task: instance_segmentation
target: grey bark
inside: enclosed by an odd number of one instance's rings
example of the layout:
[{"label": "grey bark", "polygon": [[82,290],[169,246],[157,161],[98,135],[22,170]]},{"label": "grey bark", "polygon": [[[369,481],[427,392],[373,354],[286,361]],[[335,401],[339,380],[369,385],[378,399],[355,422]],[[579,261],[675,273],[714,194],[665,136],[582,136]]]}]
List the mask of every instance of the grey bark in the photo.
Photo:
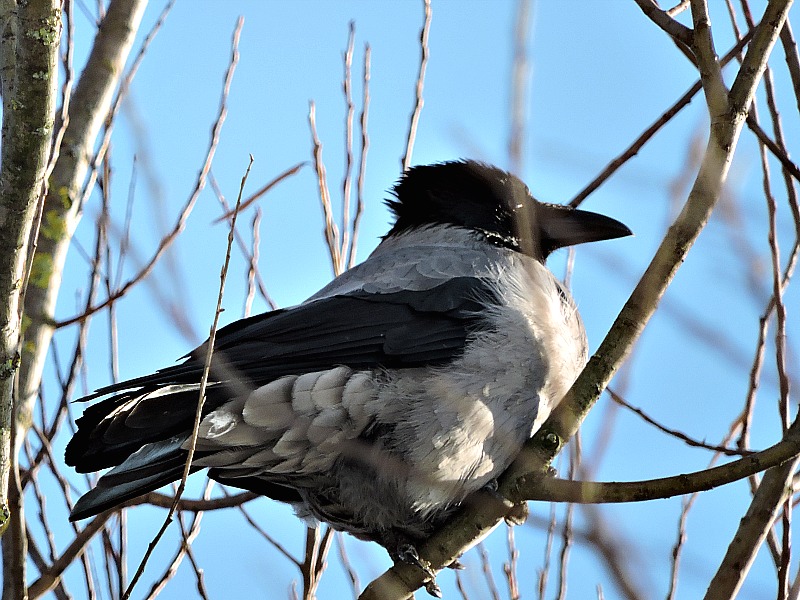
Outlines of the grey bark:
[{"label": "grey bark", "polygon": [[26,540],[19,534],[25,529],[16,526],[22,519],[20,495],[13,489],[9,492],[9,480],[12,473],[12,419],[17,398],[15,392],[20,361],[19,344],[22,324],[20,306],[24,285],[29,240],[39,199],[42,195],[48,155],[53,131],[57,80],[57,55],[61,32],[61,14],[58,0],[32,0],[18,5],[12,0],[5,0],[0,5],[2,36],[0,43],[0,83],[3,95],[2,148],[0,155],[0,504],[2,528],[9,526],[9,509],[11,513],[10,532],[4,536],[4,544],[16,550],[4,574],[4,597],[25,597]]}]

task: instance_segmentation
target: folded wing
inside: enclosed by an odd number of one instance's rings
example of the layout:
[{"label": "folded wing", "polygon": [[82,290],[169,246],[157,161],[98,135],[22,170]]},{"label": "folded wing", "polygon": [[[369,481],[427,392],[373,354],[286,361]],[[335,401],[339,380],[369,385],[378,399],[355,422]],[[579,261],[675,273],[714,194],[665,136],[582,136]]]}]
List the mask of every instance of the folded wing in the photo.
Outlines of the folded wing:
[{"label": "folded wing", "polygon": [[[369,426],[369,413],[362,405],[369,395],[364,373],[374,369],[402,369],[444,364],[460,355],[469,336],[482,327],[481,310],[494,300],[490,285],[472,277],[454,278],[426,291],[371,294],[363,291],[316,300],[291,308],[244,319],[222,328],[217,334],[204,410],[206,430],[216,423],[220,430],[203,432],[207,440],[197,448],[195,468],[213,467],[219,462],[241,461],[241,480],[230,469],[217,473],[220,480],[283,500],[292,500],[291,477],[314,468],[332,435],[346,419],[351,435]],[[186,459],[185,443],[194,420],[206,349],[204,344],[189,354],[184,362],[149,375],[102,388],[86,399],[112,395],[86,409],[77,422],[78,430],[66,449],[66,462],[82,473],[115,466],[76,506],[72,518],[84,518],[179,478]],[[267,464],[284,474],[272,483],[248,476],[248,465]]]}]

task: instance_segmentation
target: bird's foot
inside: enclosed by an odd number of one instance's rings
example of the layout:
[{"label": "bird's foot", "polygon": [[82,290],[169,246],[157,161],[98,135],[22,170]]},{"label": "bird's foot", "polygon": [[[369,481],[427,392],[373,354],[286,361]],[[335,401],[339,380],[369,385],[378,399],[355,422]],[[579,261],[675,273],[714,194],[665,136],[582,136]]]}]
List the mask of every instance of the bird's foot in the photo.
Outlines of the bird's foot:
[{"label": "bird's foot", "polygon": [[442,593],[441,589],[436,582],[436,574],[427,560],[422,559],[414,546],[410,544],[402,544],[397,551],[397,557],[403,562],[417,567],[423,571],[428,578],[424,585],[427,592],[432,596],[438,598],[442,598]]},{"label": "bird's foot", "polygon": [[504,517],[505,522],[510,526],[524,524],[529,514],[528,506],[526,502],[514,503],[502,495],[498,490],[498,484],[496,480],[492,480],[485,485],[482,490],[507,507],[508,511]]},{"label": "bird's foot", "polygon": [[510,510],[504,517],[505,523],[511,526],[520,525],[525,523],[529,515],[529,510],[527,502],[522,502],[517,504],[513,504]]}]

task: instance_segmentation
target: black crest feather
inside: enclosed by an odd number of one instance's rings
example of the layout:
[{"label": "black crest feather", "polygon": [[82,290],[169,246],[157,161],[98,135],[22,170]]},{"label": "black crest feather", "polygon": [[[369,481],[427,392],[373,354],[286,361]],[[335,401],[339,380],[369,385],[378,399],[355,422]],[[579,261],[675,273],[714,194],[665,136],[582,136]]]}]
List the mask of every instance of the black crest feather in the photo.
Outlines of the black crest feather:
[{"label": "black crest feather", "polygon": [[535,202],[525,184],[514,175],[493,166],[470,160],[461,160],[413,167],[407,171],[393,189],[394,199],[386,202],[397,219],[388,236],[426,225],[450,225],[468,228],[484,233],[489,241],[496,244],[518,249],[519,245],[514,229],[515,215],[521,209]]}]

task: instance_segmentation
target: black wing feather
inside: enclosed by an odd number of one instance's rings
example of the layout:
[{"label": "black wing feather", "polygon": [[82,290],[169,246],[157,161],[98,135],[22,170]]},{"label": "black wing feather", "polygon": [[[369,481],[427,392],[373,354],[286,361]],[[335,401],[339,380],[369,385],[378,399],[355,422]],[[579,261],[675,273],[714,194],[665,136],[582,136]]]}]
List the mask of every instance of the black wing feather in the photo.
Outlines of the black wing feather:
[{"label": "black wing feather", "polygon": [[[207,413],[227,401],[242,387],[256,388],[287,374],[300,374],[342,365],[357,369],[384,368],[412,368],[446,363],[459,356],[469,335],[482,326],[481,311],[494,297],[491,286],[474,278],[453,278],[427,291],[403,291],[385,294],[360,292],[320,299],[288,309],[274,311],[238,321],[220,329],[217,335],[212,365],[211,385],[204,407]],[[66,450],[66,462],[81,471],[91,471],[118,464],[145,443],[162,440],[192,427],[198,392],[189,389],[148,399],[147,394],[170,385],[193,384],[200,382],[207,347],[205,343],[194,350],[182,364],[160,370],[153,374],[106,386],[84,400],[110,394],[115,395],[89,407],[77,421],[79,428]],[[125,408],[108,420],[108,415],[131,400],[136,400],[135,406]],[[127,422],[132,409],[137,415]]]}]

